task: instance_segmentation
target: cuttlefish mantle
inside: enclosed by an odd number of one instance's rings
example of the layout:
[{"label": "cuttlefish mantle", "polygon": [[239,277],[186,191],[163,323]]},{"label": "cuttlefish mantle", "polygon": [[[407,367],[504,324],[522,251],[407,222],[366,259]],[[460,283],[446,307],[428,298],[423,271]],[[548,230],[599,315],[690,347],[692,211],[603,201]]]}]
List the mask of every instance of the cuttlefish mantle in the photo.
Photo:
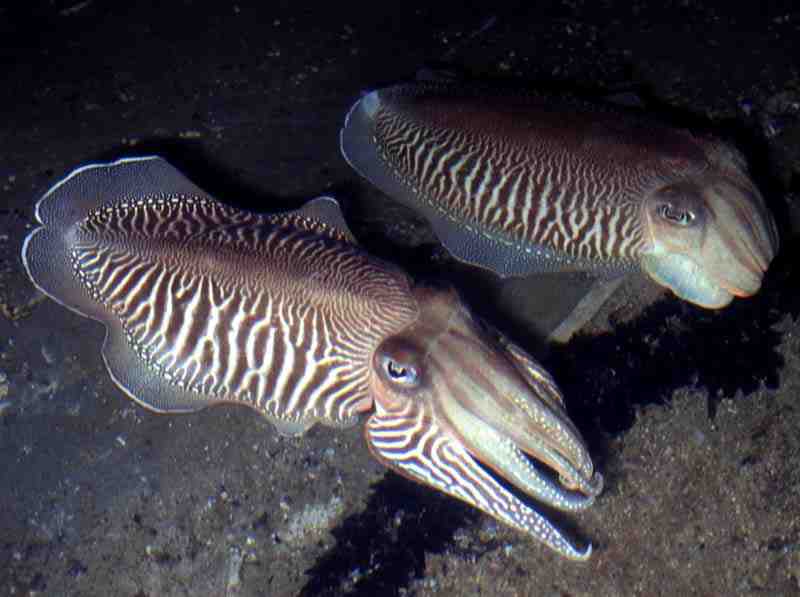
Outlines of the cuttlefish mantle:
[{"label": "cuttlefish mantle", "polygon": [[[638,270],[682,299],[712,310],[756,293],[779,244],[776,225],[737,150],[712,136],[669,126],[636,108],[586,101],[576,97],[446,81],[427,81],[379,89],[362,97],[350,110],[341,133],[341,151],[350,165],[383,192],[426,217],[443,245],[457,260],[489,270],[502,277],[522,277],[549,272],[585,272],[597,276],[602,283]],[[605,300],[609,287],[597,289],[595,300]]]},{"label": "cuttlefish mantle", "polygon": [[587,509],[602,489],[602,477],[595,471],[585,443],[566,412],[561,393],[551,376],[528,354],[475,320],[456,292],[448,287],[414,283],[403,271],[364,252],[347,229],[335,199],[323,196],[292,212],[253,214],[217,202],[159,157],[143,157],[81,167],[51,189],[36,205],[37,228],[26,238],[21,256],[29,277],[43,293],[74,312],[102,323],[107,333],[101,350],[108,372],[121,390],[143,407],[161,413],[191,412],[220,404],[246,405],[262,414],[283,433],[300,434],[316,423],[340,427],[356,424],[366,413],[365,438],[372,454],[393,471],[455,497],[544,543],[564,557],[581,560],[590,556],[591,546],[578,548],[534,507],[525,496],[565,511]]}]

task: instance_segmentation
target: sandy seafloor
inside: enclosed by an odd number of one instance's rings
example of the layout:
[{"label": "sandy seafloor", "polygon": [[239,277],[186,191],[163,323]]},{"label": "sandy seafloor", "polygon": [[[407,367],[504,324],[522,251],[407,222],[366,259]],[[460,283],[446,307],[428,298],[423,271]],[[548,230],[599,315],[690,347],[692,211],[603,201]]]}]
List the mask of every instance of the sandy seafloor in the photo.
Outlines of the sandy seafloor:
[{"label": "sandy seafloor", "polygon": [[[529,2],[516,11],[491,3],[372,3],[368,10],[342,3],[264,2],[117,2],[44,1],[0,7],[0,549],[0,594],[69,596],[296,595],[521,595],[557,597],[651,595],[800,595],[800,310],[797,238],[791,234],[800,182],[800,13],[790,2],[754,3],[733,10],[721,2]],[[421,223],[360,181],[338,154],[338,131],[347,109],[363,90],[412,77],[424,66],[582,89],[600,95],[634,90],[650,108],[711,126],[738,139],[783,230],[783,244],[759,295],[718,312],[702,311],[634,278],[588,329],[565,347],[544,350],[521,338],[558,379],[607,485],[593,509],[576,516],[557,516],[558,524],[596,549],[589,563],[566,562],[537,543],[446,497],[387,473],[369,455],[358,427],[344,431],[316,428],[302,438],[285,439],[254,412],[226,407],[186,416],[158,416],[136,406],[113,385],[100,359],[101,327],[41,298],[23,273],[19,255],[38,197],[75,166],[130,155],[160,153],[218,198],[265,211],[329,191],[341,199],[356,233],[371,250],[404,263],[414,273],[448,270]],[[479,308],[502,326],[524,336],[525,305],[538,299],[523,292],[496,310],[489,301]]]}]

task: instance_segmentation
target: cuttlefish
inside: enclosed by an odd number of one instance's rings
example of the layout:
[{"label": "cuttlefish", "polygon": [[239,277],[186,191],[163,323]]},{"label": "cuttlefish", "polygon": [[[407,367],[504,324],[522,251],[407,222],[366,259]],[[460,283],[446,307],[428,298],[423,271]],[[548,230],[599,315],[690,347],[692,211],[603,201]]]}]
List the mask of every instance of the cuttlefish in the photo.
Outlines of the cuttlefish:
[{"label": "cuttlefish", "polygon": [[712,136],[670,126],[646,116],[641,109],[587,101],[574,97],[440,81],[403,84],[374,91],[361,98],[350,111],[341,133],[341,151],[351,166],[386,194],[424,215],[445,247],[458,260],[490,270],[502,277],[521,277],[544,272],[590,272],[607,281],[637,269],[687,301],[706,308],[719,308],[756,292],[779,243],[775,223],[750,176],[743,156],[733,147]]},{"label": "cuttlefish", "polygon": [[160,413],[189,412],[224,403],[246,405],[258,411],[285,434],[301,434],[316,423],[337,427],[353,425],[366,412],[365,437],[371,453],[390,469],[455,497],[532,536],[567,558],[586,559],[592,547],[578,548],[530,504],[523,494],[566,512],[588,508],[603,487],[581,435],[567,415],[562,395],[552,377],[526,352],[473,315],[451,287],[415,282],[402,270],[365,252],[351,236],[335,199],[321,196],[296,211],[257,215],[217,202],[159,157],[143,157],[81,167],[49,190],[35,207],[40,225],[25,240],[22,256],[29,277],[44,294],[78,314],[102,323],[107,331],[101,353],[114,383],[139,405]]}]

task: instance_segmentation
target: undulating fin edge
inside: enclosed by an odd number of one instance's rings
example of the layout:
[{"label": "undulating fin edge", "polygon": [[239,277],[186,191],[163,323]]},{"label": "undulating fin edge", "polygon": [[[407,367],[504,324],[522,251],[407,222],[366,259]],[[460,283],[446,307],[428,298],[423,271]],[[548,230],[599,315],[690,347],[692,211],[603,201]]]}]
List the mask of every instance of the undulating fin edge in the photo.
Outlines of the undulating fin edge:
[{"label": "undulating fin edge", "polygon": [[37,288],[54,301],[83,316],[104,322],[103,309],[91,300],[84,288],[72,274],[73,268],[68,251],[68,236],[72,227],[95,209],[106,203],[109,196],[124,197],[130,193],[116,175],[111,175],[111,170],[122,166],[135,168],[144,164],[151,168],[159,161],[175,172],[167,163],[155,156],[125,158],[106,164],[90,164],[76,169],[55,185],[36,203],[35,216],[41,227],[30,233],[23,243],[22,259],[26,272]]},{"label": "undulating fin edge", "polygon": [[[93,300],[74,272],[69,246],[74,226],[88,217],[94,209],[123,202],[134,202],[167,195],[213,199],[162,158],[155,156],[145,156],[87,165],[76,169],[52,187],[36,204],[35,216],[41,226],[32,231],[25,240],[22,249],[22,260],[29,277],[37,288],[56,302],[80,315],[101,322],[106,329],[102,357],[113,380],[131,399],[149,410],[165,413],[193,412],[222,401],[211,397],[186,390],[159,376],[139,357],[126,337],[122,324],[99,303]],[[336,233],[355,243],[355,239],[344,221],[337,201],[331,197],[319,197],[295,211],[283,213],[310,218],[324,223]],[[307,430],[315,421],[280,419],[260,410],[282,435],[297,435]]]}]

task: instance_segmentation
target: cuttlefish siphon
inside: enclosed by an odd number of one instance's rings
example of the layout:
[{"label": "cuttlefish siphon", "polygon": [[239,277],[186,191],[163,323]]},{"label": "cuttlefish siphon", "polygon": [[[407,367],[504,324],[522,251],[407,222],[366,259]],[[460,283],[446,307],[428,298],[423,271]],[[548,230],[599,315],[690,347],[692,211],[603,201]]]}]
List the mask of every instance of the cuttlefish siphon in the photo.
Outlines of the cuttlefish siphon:
[{"label": "cuttlefish siphon", "polygon": [[714,137],[671,126],[645,116],[641,109],[586,101],[573,97],[449,82],[418,82],[381,89],[363,96],[349,112],[341,134],[342,153],[352,167],[382,191],[426,216],[443,245],[459,260],[488,269],[503,277],[520,277],[542,272],[585,271],[610,279],[638,269],[680,297],[705,308],[721,308],[734,298],[756,294],[779,242],[775,224],[750,176],[743,157],[731,146]]},{"label": "cuttlefish siphon", "polygon": [[[365,252],[354,240],[334,199],[321,196],[296,211],[257,215],[216,202],[161,158],[143,157],[81,167],[51,189],[35,206],[39,226],[26,237],[22,257],[30,279],[46,295],[78,314],[102,322],[107,329],[102,354],[111,377],[127,395],[145,408],[164,413],[190,412],[221,403],[243,404],[257,410],[285,434],[300,434],[316,423],[344,428],[369,411],[364,434],[372,454],[390,469],[455,497],[532,536],[567,558],[586,559],[592,547],[579,548],[516,494],[522,492],[556,508],[571,512],[589,507],[602,489],[602,477],[596,473],[584,442],[566,412],[562,396],[552,377],[523,350],[473,316],[452,288],[413,282],[402,270]],[[553,470],[537,468],[526,454]]]}]

